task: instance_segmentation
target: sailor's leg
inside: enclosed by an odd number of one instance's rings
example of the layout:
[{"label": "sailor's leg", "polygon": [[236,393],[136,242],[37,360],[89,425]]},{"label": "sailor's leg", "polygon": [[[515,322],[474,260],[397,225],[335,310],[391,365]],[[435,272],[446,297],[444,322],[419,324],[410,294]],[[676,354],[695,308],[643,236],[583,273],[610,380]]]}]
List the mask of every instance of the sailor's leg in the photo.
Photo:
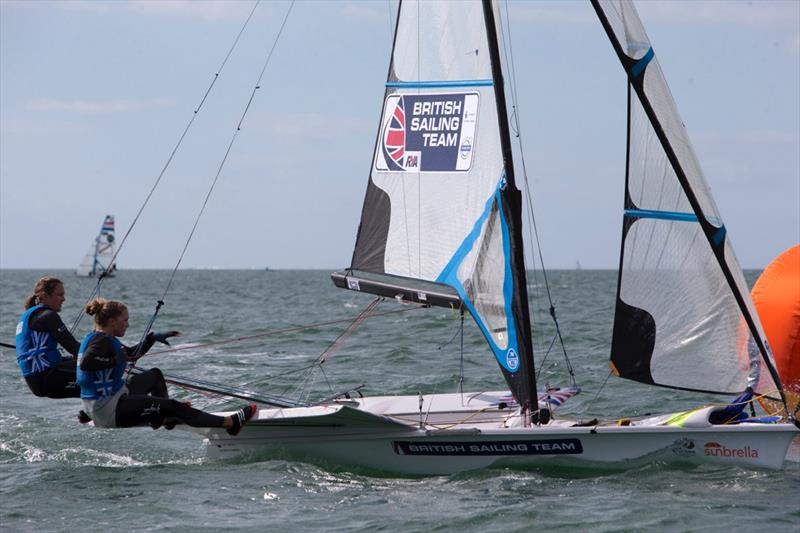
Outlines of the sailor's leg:
[{"label": "sailor's leg", "polygon": [[129,394],[120,398],[116,410],[116,427],[128,427],[149,425],[156,426],[161,425],[165,418],[174,418],[192,427],[227,427],[232,424],[224,417],[210,414],[193,408],[182,402],[166,398],[144,395]]},{"label": "sailor's leg", "polygon": [[55,399],[70,398],[76,398],[80,397],[80,388],[76,381],[76,359],[69,359],[64,361],[58,366],[46,371],[40,381],[41,387],[41,395],[46,397]]},{"label": "sailor's leg", "polygon": [[136,374],[131,373],[128,378],[127,385],[131,395],[150,395],[162,398],[169,398],[167,386],[161,370],[157,368],[153,368]]}]

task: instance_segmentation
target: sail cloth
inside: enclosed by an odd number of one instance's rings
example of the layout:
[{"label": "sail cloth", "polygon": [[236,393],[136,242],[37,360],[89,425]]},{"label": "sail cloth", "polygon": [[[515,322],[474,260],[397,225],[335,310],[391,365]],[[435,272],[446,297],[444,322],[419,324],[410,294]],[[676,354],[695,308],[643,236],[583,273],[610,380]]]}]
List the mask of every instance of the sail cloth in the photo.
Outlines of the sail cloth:
[{"label": "sail cloth", "polygon": [[90,247],[80,264],[77,270],[77,275],[82,276],[98,276],[103,273],[112,274],[117,266],[110,264],[114,256],[115,230],[114,215],[106,215],[102,224],[100,232]]},{"label": "sail cloth", "polygon": [[775,394],[778,386],[771,355],[764,350],[763,332],[751,302],[744,277],[658,61],[632,2],[618,1],[592,1],[629,76],[629,144],[621,261],[611,354],[612,367],[620,376],[647,383],[683,389],[736,394],[751,386],[761,394]]},{"label": "sail cloth", "polygon": [[[490,45],[489,30],[494,34],[493,10],[478,1],[460,2],[435,1],[431,2],[403,1],[400,5],[393,50],[376,144],[351,270],[403,278],[406,287],[414,287],[415,280],[438,283],[454,288],[485,336],[518,402],[529,407],[535,394],[527,316],[520,302],[527,304],[524,269],[516,258],[519,227],[520,198],[504,159]],[[371,290],[353,280],[345,287],[360,290]],[[498,91],[502,93],[502,79]]]}]

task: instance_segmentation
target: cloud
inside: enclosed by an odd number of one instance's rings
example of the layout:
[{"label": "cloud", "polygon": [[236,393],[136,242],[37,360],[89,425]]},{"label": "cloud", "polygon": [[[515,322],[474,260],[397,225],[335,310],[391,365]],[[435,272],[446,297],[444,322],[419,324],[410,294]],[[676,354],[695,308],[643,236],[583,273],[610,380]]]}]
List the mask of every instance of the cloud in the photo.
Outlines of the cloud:
[{"label": "cloud", "polygon": [[174,107],[175,101],[168,99],[138,100],[122,100],[100,101],[48,99],[37,99],[29,102],[26,107],[33,111],[59,111],[83,114],[95,114],[120,113],[170,107]]},{"label": "cloud", "polygon": [[795,135],[784,131],[768,130],[751,130],[749,131],[741,131],[733,133],[711,132],[699,132],[691,136],[693,140],[699,143],[747,146],[762,145],[770,145],[794,147],[800,145],[800,139]]},{"label": "cloud", "polygon": [[397,8],[396,3],[392,2],[387,5],[386,3],[358,3],[348,2],[341,7],[340,13],[347,18],[357,20],[362,20],[375,23],[388,23],[389,19],[393,22],[396,16]]},{"label": "cloud", "polygon": [[211,21],[234,19],[244,19],[250,12],[254,6],[254,1],[206,0],[199,1],[189,0],[132,0],[124,1],[78,0],[63,0],[55,2],[31,2],[27,0],[3,0],[4,7],[59,9],[63,10],[97,14],[115,14],[134,13],[149,16],[162,16],[199,18]]},{"label": "cloud", "polygon": [[[682,2],[671,0],[650,0],[636,2],[636,7],[646,28],[653,23],[684,25],[688,24],[733,27],[741,27],[785,33],[791,32],[790,36],[784,39],[776,35],[782,43],[786,40],[785,47],[793,56],[800,55],[800,34],[797,29],[800,24],[800,3],[794,0],[784,1],[738,1],[698,0]],[[592,9],[588,5],[569,3],[553,7],[524,2],[512,2],[509,6],[512,19],[532,23],[577,26],[597,23],[597,19]]]},{"label": "cloud", "polygon": [[336,139],[345,138],[350,134],[370,132],[375,128],[375,122],[371,120],[367,121],[357,119],[347,115],[332,115],[316,113],[263,113],[253,117],[254,128],[276,136],[280,140],[293,143],[298,140],[309,141],[331,141]]},{"label": "cloud", "polygon": [[796,58],[800,57],[800,31],[786,40],[783,44],[783,48],[786,53],[791,56]]},{"label": "cloud", "polygon": [[703,1],[681,2],[658,0],[636,3],[637,7],[644,22],[657,22],[683,24],[710,24],[724,26],[740,26],[770,30],[797,29],[800,19],[800,3],[793,1],[768,1],[764,0],[754,1]]},{"label": "cloud", "polygon": [[[538,6],[534,3],[511,3],[508,7],[509,13],[513,21],[523,21],[527,23],[536,23],[549,25],[553,24],[574,26],[597,23],[597,18],[594,12],[588,5],[584,6],[580,4],[564,4],[563,7],[542,7]],[[501,8],[503,18],[505,21],[505,7]]]}]

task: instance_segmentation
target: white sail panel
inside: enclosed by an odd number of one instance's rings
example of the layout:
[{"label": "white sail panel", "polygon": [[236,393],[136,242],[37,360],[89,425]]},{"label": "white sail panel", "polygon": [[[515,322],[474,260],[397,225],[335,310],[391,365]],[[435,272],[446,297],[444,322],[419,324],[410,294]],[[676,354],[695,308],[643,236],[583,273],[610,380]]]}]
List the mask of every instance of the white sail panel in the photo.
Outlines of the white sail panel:
[{"label": "white sail panel", "polygon": [[643,74],[644,90],[677,157],[705,216],[708,222],[716,226],[722,226],[716,205],[711,195],[699,163],[657,58],[654,56],[652,47],[634,5],[628,0],[601,0],[599,4],[624,52],[633,63],[632,70],[633,75]]},{"label": "white sail panel", "polygon": [[501,119],[492,62],[486,15],[481,1],[458,2],[440,1],[425,2],[407,1],[401,3],[393,53],[367,191],[351,269],[403,278],[403,287],[415,287],[414,280],[439,283],[454,288],[486,338],[516,397],[529,406],[533,381],[530,354],[522,353],[519,345],[529,343],[529,332],[516,323],[521,320],[524,281],[514,288],[518,267],[511,268],[514,230],[510,227],[513,209],[519,209],[516,189],[508,189],[501,136]]},{"label": "white sail panel", "polygon": [[507,255],[503,248],[508,241],[508,235],[504,233],[503,219],[500,213],[500,205],[496,198],[489,202],[489,211],[479,239],[480,246],[474,246],[458,269],[458,280],[462,285],[470,303],[474,306],[476,314],[481,317],[485,334],[496,350],[502,351],[508,348],[510,338],[515,339],[514,324],[508,315],[507,302],[511,297],[505,290],[507,281],[511,279],[508,263],[505,259]]},{"label": "white sail panel", "polygon": [[84,256],[79,265],[75,273],[79,276],[91,276],[95,265],[95,253],[96,245],[93,243],[90,248]]},{"label": "white sail panel", "polygon": [[[777,386],[771,372],[761,371],[761,359],[747,323],[748,317],[754,325],[752,331],[760,341],[765,338],[752,304],[743,275],[676,106],[634,7],[631,3],[615,0],[596,4],[606,18],[635,91],[630,91],[629,154],[626,199],[626,216],[618,302],[612,346],[612,362],[621,376],[667,386],[708,391],[738,393],[751,385],[760,393],[775,393]],[[774,367],[771,355],[767,353],[762,358]]]},{"label": "white sail panel", "polygon": [[485,21],[481,3],[471,0],[459,2],[437,0],[425,2],[410,1],[400,10],[393,56],[393,71],[398,80],[471,80],[491,78],[491,65],[486,36]]},{"label": "white sail panel", "polygon": [[[752,368],[745,334],[747,329],[739,308],[723,277],[699,225],[695,222],[642,218],[633,223],[626,237],[619,297],[625,304],[647,312],[654,322],[653,345],[649,363],[649,370],[653,383],[680,388],[732,393],[742,392],[750,383],[751,375],[759,376],[759,367]],[[775,386],[767,372],[761,372],[758,392],[774,392]],[[624,357],[625,344],[631,339],[616,339],[614,349],[623,353],[612,353],[612,361]],[[631,354],[641,357],[644,353]],[[616,319],[627,319],[624,315]]]}]

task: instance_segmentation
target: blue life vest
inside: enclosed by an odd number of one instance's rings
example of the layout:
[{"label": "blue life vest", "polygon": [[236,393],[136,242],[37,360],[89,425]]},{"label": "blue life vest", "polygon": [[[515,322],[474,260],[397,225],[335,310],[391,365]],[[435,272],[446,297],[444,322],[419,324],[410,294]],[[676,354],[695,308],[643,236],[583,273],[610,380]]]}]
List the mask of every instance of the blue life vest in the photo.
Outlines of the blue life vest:
[{"label": "blue life vest", "polygon": [[115,367],[94,371],[83,371],[80,367],[85,351],[89,343],[95,336],[102,335],[109,337],[116,355],[122,351],[122,345],[118,338],[94,331],[87,334],[80,346],[78,356],[77,376],[76,380],[81,389],[80,398],[85,399],[98,399],[111,397],[124,386],[124,374],[127,363],[126,358],[119,358],[119,362]]},{"label": "blue life vest", "polygon": [[57,346],[57,341],[47,332],[42,332],[34,330],[29,327],[29,321],[32,314],[40,309],[48,307],[40,304],[30,307],[21,317],[17,325],[15,342],[17,359],[23,377],[39,373],[61,364],[62,358]]}]

